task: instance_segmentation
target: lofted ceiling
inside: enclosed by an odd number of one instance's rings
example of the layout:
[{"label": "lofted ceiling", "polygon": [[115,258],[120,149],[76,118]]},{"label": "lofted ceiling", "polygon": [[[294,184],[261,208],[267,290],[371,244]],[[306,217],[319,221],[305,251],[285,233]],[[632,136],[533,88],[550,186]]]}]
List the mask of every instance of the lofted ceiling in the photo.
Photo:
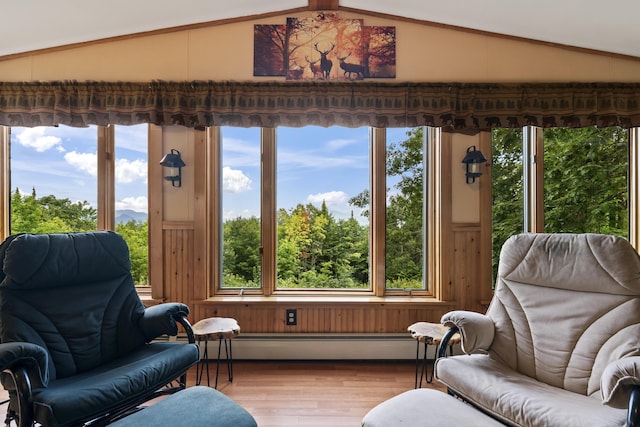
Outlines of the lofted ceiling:
[{"label": "lofted ceiling", "polygon": [[279,0],[270,2],[263,0],[111,0],[107,2],[95,0],[60,0],[52,1],[32,0],[4,1],[0,21],[0,58],[38,50],[163,29],[285,11],[305,10],[311,4],[338,4],[338,10],[367,11],[482,31],[635,57],[640,57],[640,1],[634,0],[475,0],[322,0]]}]

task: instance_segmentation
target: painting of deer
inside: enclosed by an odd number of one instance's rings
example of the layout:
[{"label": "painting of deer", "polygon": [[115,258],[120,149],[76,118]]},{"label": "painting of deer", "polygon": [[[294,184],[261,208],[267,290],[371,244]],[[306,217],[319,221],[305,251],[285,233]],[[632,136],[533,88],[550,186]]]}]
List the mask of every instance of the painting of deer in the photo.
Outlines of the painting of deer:
[{"label": "painting of deer", "polygon": [[319,64],[320,58],[314,61],[311,61],[305,54],[305,59],[307,62],[309,66],[309,68],[312,74],[313,79],[319,78],[323,78],[323,73],[321,68],[321,64]]},{"label": "painting of deer", "polygon": [[314,43],[314,49],[321,55],[320,62],[321,69],[323,78],[326,80],[329,79],[330,72],[334,63],[327,57],[330,52],[334,49],[335,45],[334,43],[331,43],[331,49],[324,51],[319,50],[318,43]]},{"label": "painting of deer", "polygon": [[351,63],[347,63],[346,60],[351,54],[351,51],[347,56],[341,57],[336,54],[336,56],[340,63],[340,67],[344,72],[344,76],[350,79],[353,73],[356,79],[363,79],[365,76],[365,68],[363,65]]},{"label": "painting of deer", "polygon": [[355,80],[375,78],[395,78],[396,58],[396,45],[395,26],[365,26],[363,20],[355,18],[341,19],[336,12],[323,12],[314,17],[288,17],[286,25],[256,25],[254,29],[254,76],[282,76],[292,80],[308,79],[319,80]]},{"label": "painting of deer", "polygon": [[292,66],[287,70],[287,76],[289,79],[298,80],[302,78],[304,71],[305,67],[300,65],[295,62],[294,62]]}]

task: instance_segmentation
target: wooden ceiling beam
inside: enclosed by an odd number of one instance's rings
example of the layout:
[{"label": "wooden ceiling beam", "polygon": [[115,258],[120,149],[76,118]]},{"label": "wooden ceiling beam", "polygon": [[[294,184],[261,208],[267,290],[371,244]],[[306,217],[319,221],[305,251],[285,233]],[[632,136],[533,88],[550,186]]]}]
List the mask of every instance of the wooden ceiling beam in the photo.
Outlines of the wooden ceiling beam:
[{"label": "wooden ceiling beam", "polygon": [[309,0],[309,9],[313,11],[316,10],[337,10],[338,6],[339,0]]}]

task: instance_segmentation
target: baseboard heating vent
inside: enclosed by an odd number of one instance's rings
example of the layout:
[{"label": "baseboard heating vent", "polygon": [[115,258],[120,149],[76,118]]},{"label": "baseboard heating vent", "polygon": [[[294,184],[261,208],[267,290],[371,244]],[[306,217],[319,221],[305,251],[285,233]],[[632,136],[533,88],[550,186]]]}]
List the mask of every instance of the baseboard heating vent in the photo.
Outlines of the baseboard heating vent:
[{"label": "baseboard heating vent", "polygon": [[[372,360],[410,360],[416,358],[416,342],[407,334],[241,334],[233,340],[233,360]],[[209,358],[217,358],[218,342],[209,341]],[[435,346],[430,346],[428,357],[433,358],[435,354]],[[224,346],[220,357],[225,358]]]}]

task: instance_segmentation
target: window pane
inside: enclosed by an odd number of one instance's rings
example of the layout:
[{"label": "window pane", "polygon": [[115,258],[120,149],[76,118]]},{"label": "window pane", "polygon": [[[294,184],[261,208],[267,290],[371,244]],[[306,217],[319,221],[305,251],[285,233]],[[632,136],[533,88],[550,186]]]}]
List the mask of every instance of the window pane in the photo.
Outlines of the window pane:
[{"label": "window pane", "polygon": [[492,134],[492,261],[494,279],[496,275],[499,257],[502,246],[509,237],[523,231],[523,210],[524,206],[522,152],[523,146],[522,135],[522,128],[516,129],[493,129]]},{"label": "window pane", "polygon": [[260,128],[243,128],[223,127],[222,132],[222,152],[221,156],[222,172],[222,198],[221,206],[223,222],[222,267],[223,276],[221,288],[259,288],[261,283],[260,277],[261,273],[260,254],[261,241],[260,232]]},{"label": "window pane", "polygon": [[11,186],[12,190],[11,203],[11,233],[28,232],[36,233],[86,231],[95,230],[97,226],[96,216],[97,198],[97,131],[95,126],[84,128],[74,128],[61,125],[57,127],[11,128]]},{"label": "window pane", "polygon": [[121,234],[129,246],[134,281],[137,286],[149,285],[148,276],[148,126],[144,124],[133,126],[116,126],[114,130],[115,136],[115,177],[116,231]]},{"label": "window pane", "polygon": [[425,289],[424,280],[424,232],[425,228],[424,187],[426,172],[425,166],[423,128],[413,129],[387,129],[387,172],[386,241],[385,281],[387,289]]},{"label": "window pane", "polygon": [[628,237],[628,131],[620,128],[599,128],[591,127],[576,129],[561,128],[545,129],[544,134],[544,232],[604,233]]},{"label": "window pane", "polygon": [[368,192],[370,179],[369,142],[369,129],[304,127],[295,129],[279,128],[277,132],[277,289],[369,289],[369,245]]}]

